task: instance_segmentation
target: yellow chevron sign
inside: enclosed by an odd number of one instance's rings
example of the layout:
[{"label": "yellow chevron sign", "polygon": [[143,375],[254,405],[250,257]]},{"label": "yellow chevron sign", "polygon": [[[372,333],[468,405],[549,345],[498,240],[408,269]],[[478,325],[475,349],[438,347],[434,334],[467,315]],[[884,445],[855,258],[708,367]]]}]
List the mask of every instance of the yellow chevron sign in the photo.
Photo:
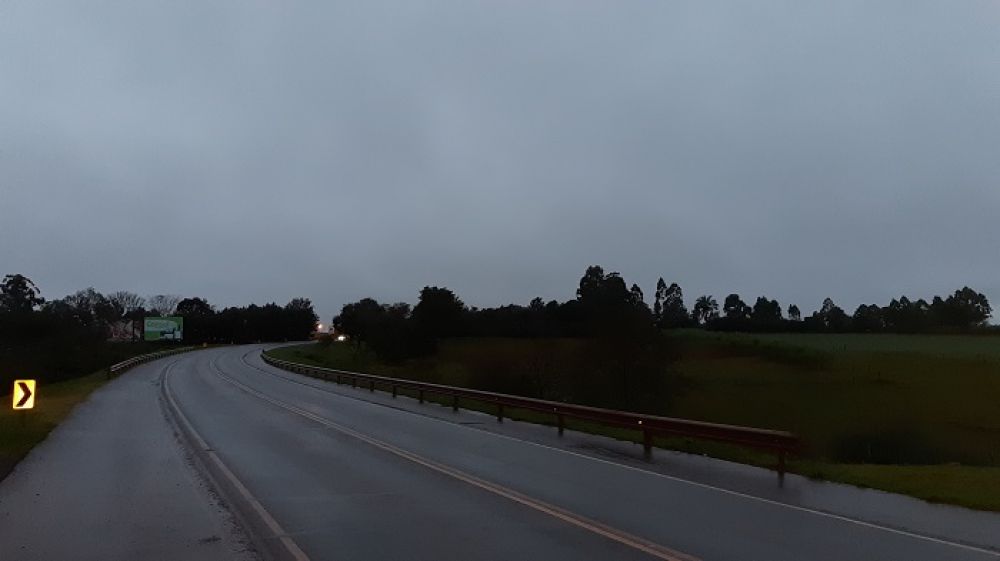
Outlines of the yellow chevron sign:
[{"label": "yellow chevron sign", "polygon": [[14,410],[25,410],[34,408],[35,397],[36,380],[16,380],[14,384],[13,399],[12,404]]}]

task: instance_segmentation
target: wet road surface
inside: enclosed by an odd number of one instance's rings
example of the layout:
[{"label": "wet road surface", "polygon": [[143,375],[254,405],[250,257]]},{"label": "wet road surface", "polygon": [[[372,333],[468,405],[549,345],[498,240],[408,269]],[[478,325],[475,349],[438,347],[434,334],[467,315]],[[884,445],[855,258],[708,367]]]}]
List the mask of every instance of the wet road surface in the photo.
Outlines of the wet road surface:
[{"label": "wet road surface", "polygon": [[[248,556],[245,540],[191,469],[173,438],[171,418],[216,486],[220,488],[264,555],[295,559],[505,560],[509,559],[830,560],[995,560],[1000,517],[790,477],[782,488],[768,471],[659,451],[654,465],[635,459],[629,444],[583,435],[553,436],[554,430],[518,423],[496,424],[490,417],[326,383],[272,368],[259,360],[260,345],[199,351],[147,364],[100,390],[0,485],[0,558],[195,559],[200,546],[210,558]],[[57,549],[46,549],[46,537],[84,521]],[[37,557],[24,553],[71,551],[88,555]],[[60,491],[41,500],[31,494],[52,484]],[[125,540],[133,549],[105,546],[111,540]]]}]

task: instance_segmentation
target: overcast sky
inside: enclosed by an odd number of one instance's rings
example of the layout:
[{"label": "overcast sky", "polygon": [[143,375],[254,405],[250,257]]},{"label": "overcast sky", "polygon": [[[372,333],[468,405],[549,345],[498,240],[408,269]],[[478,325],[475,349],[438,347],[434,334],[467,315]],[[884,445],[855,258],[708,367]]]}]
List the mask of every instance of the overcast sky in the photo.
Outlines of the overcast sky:
[{"label": "overcast sky", "polygon": [[264,2],[8,1],[0,2],[0,274],[23,272],[51,299],[85,287],[205,297],[217,306],[311,298],[325,322],[345,303],[365,296],[414,302],[422,285],[448,285],[471,306],[570,298],[586,266],[598,263],[641,285],[649,299],[658,276],[680,283],[690,304],[698,294],[768,296],[811,312],[828,295],[850,312],[861,302],[885,303],[898,294],[928,298],[969,284],[1000,304],[1000,5],[995,1],[810,2],[666,0]]}]

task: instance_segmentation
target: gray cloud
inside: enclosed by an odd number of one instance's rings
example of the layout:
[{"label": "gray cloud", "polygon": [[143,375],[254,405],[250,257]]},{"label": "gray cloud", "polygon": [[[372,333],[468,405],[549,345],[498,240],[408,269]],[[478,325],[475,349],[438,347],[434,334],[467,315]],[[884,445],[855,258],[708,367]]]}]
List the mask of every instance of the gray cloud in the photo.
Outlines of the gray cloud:
[{"label": "gray cloud", "polygon": [[331,3],[6,2],[0,9],[0,272],[28,273],[50,298],[87,286],[205,296],[219,306],[311,296],[326,320],[345,302],[364,296],[412,301],[423,284],[447,284],[471,304],[490,305],[541,297],[567,299],[586,265],[600,263],[651,290],[658,275],[681,283],[688,293],[768,295],[811,311],[828,295],[847,308],[900,295],[929,296],[970,284],[1000,302],[1000,188],[1000,34],[1000,10],[994,2],[754,2],[602,2],[569,0],[540,3],[459,1]]}]

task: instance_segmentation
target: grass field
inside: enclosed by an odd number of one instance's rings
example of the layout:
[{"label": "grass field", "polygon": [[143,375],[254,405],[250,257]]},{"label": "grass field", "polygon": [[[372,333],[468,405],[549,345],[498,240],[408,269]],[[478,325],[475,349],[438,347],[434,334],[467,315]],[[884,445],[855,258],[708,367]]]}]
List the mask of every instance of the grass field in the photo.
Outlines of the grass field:
[{"label": "grass field", "polygon": [[36,408],[28,411],[13,411],[8,403],[4,403],[0,411],[0,479],[7,475],[16,463],[22,458],[70,413],[74,406],[82,401],[107,380],[105,372],[98,372],[87,376],[66,381],[49,384],[42,384],[37,387]]},{"label": "grass field", "polygon": [[[735,334],[677,331],[668,336],[676,357],[666,374],[668,391],[658,412],[665,415],[794,431],[807,443],[806,454],[790,465],[791,470],[813,477],[904,493],[929,500],[1000,511],[1000,338],[991,336]],[[308,346],[278,350],[276,354],[287,360],[493,390],[524,386],[525,380],[544,386],[546,378],[573,376],[580,364],[572,359],[585,343],[578,340],[538,340],[472,339],[447,341],[436,356],[393,366],[382,364],[370,356],[353,352],[348,345]],[[662,445],[760,465],[772,465],[773,458],[717,445],[666,441]],[[637,437],[617,430],[583,427],[621,438]]]}]

